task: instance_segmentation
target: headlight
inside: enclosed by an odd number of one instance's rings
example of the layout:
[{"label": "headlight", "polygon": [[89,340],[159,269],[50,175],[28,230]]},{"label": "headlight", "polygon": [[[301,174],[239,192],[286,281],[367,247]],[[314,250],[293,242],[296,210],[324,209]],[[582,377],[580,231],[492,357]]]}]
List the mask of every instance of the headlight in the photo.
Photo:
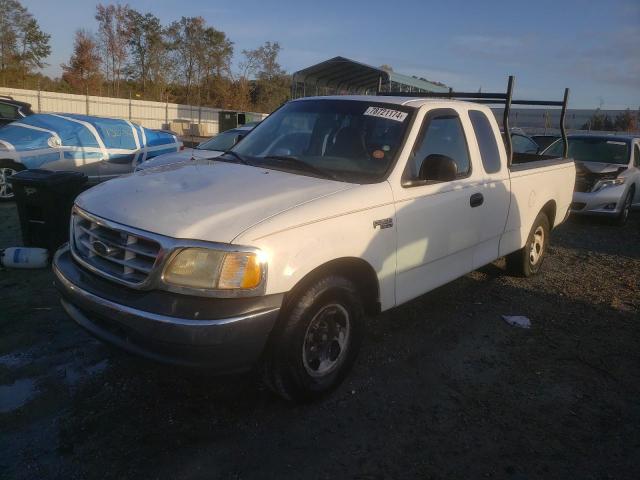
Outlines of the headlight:
[{"label": "headlight", "polygon": [[259,253],[247,252],[227,252],[204,248],[185,248],[174,256],[164,270],[163,279],[167,284],[193,288],[215,290],[254,289],[261,283],[263,274],[263,262]]},{"label": "headlight", "polygon": [[625,179],[624,177],[620,177],[618,178],[605,180],[601,180],[596,183],[592,190],[592,192],[596,192],[600,190],[605,188],[610,187],[621,185],[625,183]]}]

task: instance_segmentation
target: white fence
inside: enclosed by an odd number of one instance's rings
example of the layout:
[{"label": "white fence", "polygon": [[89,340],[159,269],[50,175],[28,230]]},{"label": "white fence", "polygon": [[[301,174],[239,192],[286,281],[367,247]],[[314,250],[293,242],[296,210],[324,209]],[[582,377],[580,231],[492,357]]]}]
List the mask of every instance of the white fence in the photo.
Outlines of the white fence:
[{"label": "white fence", "polygon": [[[211,136],[218,133],[220,109],[179,104],[130,99],[59,93],[35,90],[29,90],[0,87],[0,95],[10,96],[17,100],[30,103],[34,112],[41,113],[72,113],[93,115],[104,117],[127,119],[149,128],[158,129],[170,129],[181,135]],[[259,120],[265,118],[266,114],[247,112],[251,115],[252,119]]]}]

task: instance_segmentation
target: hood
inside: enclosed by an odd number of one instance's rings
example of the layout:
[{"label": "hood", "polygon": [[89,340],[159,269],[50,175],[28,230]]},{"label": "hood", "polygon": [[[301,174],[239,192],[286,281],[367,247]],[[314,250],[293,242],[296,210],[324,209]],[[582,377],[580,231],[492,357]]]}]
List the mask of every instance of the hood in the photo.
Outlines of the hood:
[{"label": "hood", "polygon": [[576,165],[578,170],[586,173],[605,174],[618,174],[627,169],[627,166],[619,164],[613,164],[597,162],[582,162],[576,161]]},{"label": "hood", "polygon": [[206,159],[218,157],[224,153],[220,151],[204,150],[200,150],[193,148],[185,148],[184,150],[160,155],[142,163],[136,168],[136,171],[143,170],[150,168],[182,162],[190,160],[193,158],[198,159]]},{"label": "hood", "polygon": [[245,230],[267,218],[306,202],[350,188],[355,185],[329,180],[248,166],[222,162],[196,161],[175,164],[141,171],[111,180],[88,190],[77,198],[76,203],[79,207],[97,216],[143,230],[172,237],[228,243]]}]

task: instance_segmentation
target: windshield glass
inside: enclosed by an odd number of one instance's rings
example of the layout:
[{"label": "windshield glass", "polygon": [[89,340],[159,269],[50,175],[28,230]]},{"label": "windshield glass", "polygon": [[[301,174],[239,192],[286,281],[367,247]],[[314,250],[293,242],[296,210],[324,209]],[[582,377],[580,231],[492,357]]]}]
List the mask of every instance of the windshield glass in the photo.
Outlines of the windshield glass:
[{"label": "windshield glass", "polygon": [[379,181],[390,167],[401,145],[412,111],[412,107],[351,100],[303,100],[289,103],[270,115],[232,150],[252,164],[314,176],[323,175],[329,178],[356,183],[368,183]]},{"label": "windshield glass", "polygon": [[[568,137],[569,151],[569,157],[581,162],[597,162],[626,165],[629,161],[629,143],[622,140],[617,140],[598,137],[588,138],[576,138]],[[563,144],[561,139],[548,148],[544,155],[562,156]]]},{"label": "windshield glass", "polygon": [[219,151],[227,151],[237,143],[239,136],[249,132],[242,132],[235,130],[231,130],[219,134],[212,138],[198,145],[196,149]]}]

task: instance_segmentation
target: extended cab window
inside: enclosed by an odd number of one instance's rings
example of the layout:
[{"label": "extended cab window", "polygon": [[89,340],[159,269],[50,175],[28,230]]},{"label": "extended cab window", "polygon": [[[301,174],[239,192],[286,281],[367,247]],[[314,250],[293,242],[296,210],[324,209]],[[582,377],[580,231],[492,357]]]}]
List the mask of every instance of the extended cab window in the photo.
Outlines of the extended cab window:
[{"label": "extended cab window", "polygon": [[484,169],[486,173],[495,173],[499,171],[501,167],[500,158],[496,137],[492,128],[489,120],[483,112],[476,110],[470,110],[469,115],[475,134],[478,144]]},{"label": "extended cab window", "polygon": [[462,124],[458,115],[455,111],[449,109],[430,113],[425,120],[409,165],[412,178],[418,179],[420,170],[424,170],[423,162],[432,161],[438,156],[445,156],[453,159],[457,167],[457,177],[464,177],[470,175],[471,167],[467,143]]}]

